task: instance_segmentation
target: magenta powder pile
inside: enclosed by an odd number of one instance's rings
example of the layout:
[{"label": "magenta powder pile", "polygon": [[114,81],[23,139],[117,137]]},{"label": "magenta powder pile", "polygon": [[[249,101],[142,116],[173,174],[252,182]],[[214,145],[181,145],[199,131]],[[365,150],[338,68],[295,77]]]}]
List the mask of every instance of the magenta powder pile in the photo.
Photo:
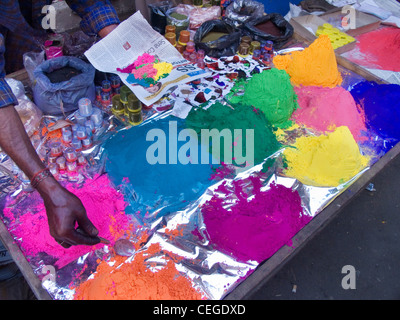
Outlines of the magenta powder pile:
[{"label": "magenta powder pile", "polygon": [[[234,181],[232,185],[233,190],[227,188],[225,183],[218,187],[214,196],[202,206],[201,210],[210,240],[219,250],[243,262],[250,261],[262,262],[270,257],[285,244],[291,245],[291,240],[295,234],[311,220],[311,216],[304,214],[300,197],[298,192],[284,186],[272,183],[267,191],[261,191],[261,182],[259,178],[250,177],[253,198],[244,191],[249,189],[248,181]],[[227,200],[232,198],[231,193],[233,191],[237,200],[233,206],[226,208]]]},{"label": "magenta powder pile", "polygon": [[[50,234],[49,230],[47,217],[44,205],[38,193],[34,192],[28,196],[25,200],[13,205],[11,200],[4,210],[4,215],[10,222],[8,226],[10,232],[14,237],[29,261],[38,255],[44,253],[56,259],[55,266],[60,268],[74,261],[87,253],[103,247],[101,243],[94,246],[87,246],[83,245],[73,246],[67,249],[59,245]],[[87,180],[81,188],[71,185],[66,188],[79,197],[83,204],[87,212],[89,218],[99,231],[99,236],[109,240],[111,246],[124,232],[129,230],[131,226],[129,217],[124,212],[126,205],[122,194],[116,191],[112,186],[107,175],[103,175],[96,178]]]}]

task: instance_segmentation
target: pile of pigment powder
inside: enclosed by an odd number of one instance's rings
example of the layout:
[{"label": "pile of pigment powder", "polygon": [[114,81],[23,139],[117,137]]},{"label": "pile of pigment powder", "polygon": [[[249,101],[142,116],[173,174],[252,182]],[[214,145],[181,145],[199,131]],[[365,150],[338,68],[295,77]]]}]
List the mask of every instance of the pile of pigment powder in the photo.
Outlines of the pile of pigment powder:
[{"label": "pile of pigment powder", "polygon": [[344,57],[355,63],[365,67],[400,72],[400,61],[399,57],[400,47],[400,29],[393,27],[384,27],[377,30],[360,35],[357,39],[357,48],[343,54]]},{"label": "pile of pigment powder", "polygon": [[[234,97],[231,101],[232,103],[239,102],[245,105],[253,106],[263,112],[270,123],[275,126],[282,127],[287,127],[291,125],[290,118],[294,110],[298,107],[297,98],[291,83],[289,75],[283,70],[273,69],[265,70],[258,74],[253,75],[249,81],[243,85],[244,94],[239,97]],[[241,86],[243,84],[237,84]]]},{"label": "pile of pigment powder", "polygon": [[357,106],[350,92],[341,87],[328,88],[328,87],[301,86],[294,89],[298,97],[299,108],[293,113],[292,118],[297,124],[303,125],[311,129],[324,133],[328,131],[333,131],[336,127],[347,126],[350,130],[356,141],[366,140],[366,132],[365,119],[363,110]]},{"label": "pile of pigment powder", "polygon": [[379,84],[372,82],[364,81],[354,86],[350,92],[354,98],[357,104],[359,104],[364,111],[366,120],[366,126],[386,141],[384,151],[393,147],[400,139],[400,85],[390,84]]},{"label": "pile of pigment powder", "polygon": [[287,176],[294,178],[307,185],[326,187],[336,187],[343,183],[347,182],[363,170],[369,163],[369,157],[365,156],[360,153],[360,149],[350,131],[345,125],[337,128],[332,132],[325,135],[315,136],[306,136],[298,138],[295,143],[291,147],[284,150],[283,154],[288,166],[285,172]]},{"label": "pile of pigment powder", "polygon": [[152,263],[146,260],[161,251],[159,244],[153,244],[145,251],[137,252],[132,262],[126,262],[126,257],[116,256],[114,262],[101,261],[92,277],[78,286],[75,290],[74,300],[198,300],[203,299],[203,294],[196,290],[192,285],[191,280],[178,272],[172,259],[165,257],[165,263],[163,267],[154,271],[151,270]]},{"label": "pile of pigment powder", "polygon": [[276,68],[284,70],[290,75],[293,85],[333,87],[342,84],[342,77],[339,71],[335,54],[330,40],[327,35],[321,35],[308,47],[301,51],[297,51],[284,55],[278,55],[274,57],[273,62]]},{"label": "pile of pigment powder", "polygon": [[[67,249],[59,245],[50,234],[46,212],[43,202],[37,192],[31,194],[21,204],[17,204],[12,207],[5,207],[4,212],[4,216],[10,221],[9,230],[15,239],[19,239],[18,243],[28,260],[35,258],[40,254],[44,253],[56,259],[55,266],[60,268],[74,261],[87,253],[103,247],[101,243],[94,246],[87,246],[83,245],[73,246]],[[68,185],[67,189],[77,196],[82,202],[87,212],[88,217],[98,230],[100,236],[110,241],[111,246],[118,239],[131,229],[131,220],[126,216],[124,212],[126,205],[123,196],[113,188],[107,175],[102,175],[96,178],[87,180],[82,187],[77,187],[73,185]]]},{"label": "pile of pigment powder", "polygon": [[[298,192],[279,184],[272,183],[267,191],[261,191],[262,182],[256,177],[249,177],[252,191],[249,192],[249,182],[242,180],[234,181],[230,187],[224,183],[218,187],[216,194],[200,208],[211,244],[215,245],[217,249],[243,262],[250,261],[262,262],[270,257],[285,244],[290,244],[292,237],[311,220],[311,216],[304,214],[300,197]],[[232,203],[232,194],[237,200],[227,209],[226,203]]]},{"label": "pile of pigment powder", "polygon": [[[238,104],[230,106],[224,105],[219,102],[217,102],[206,109],[192,109],[186,119],[186,126],[191,129],[194,129],[199,136],[204,129],[209,130],[216,129],[220,132],[227,129],[232,137],[232,141],[228,146],[231,155],[226,156],[226,151],[224,147],[225,140],[220,138],[220,156],[221,162],[241,165],[238,160],[237,155],[239,154],[249,161],[252,153],[254,159],[253,164],[259,164],[281,148],[273,132],[272,127],[263,113],[253,107],[246,106]],[[234,131],[238,129],[242,136],[242,144],[238,139],[234,139]],[[253,139],[246,132],[253,129]],[[212,152],[212,140],[210,139],[209,151]],[[251,139],[254,142],[251,146]]]},{"label": "pile of pigment powder", "polygon": [[151,86],[157,83],[160,79],[167,77],[173,68],[172,64],[166,62],[162,62],[158,60],[155,56],[145,53],[138,57],[135,62],[124,68],[123,69],[117,68],[117,71],[124,73],[128,73],[127,81],[130,83],[136,83],[141,85],[147,87]]},{"label": "pile of pigment powder", "polygon": [[[140,126],[133,127],[127,130],[122,130],[107,140],[104,145],[104,153],[106,157],[106,170],[114,184],[118,186],[126,185],[126,201],[130,203],[125,212],[129,214],[133,213],[142,221],[152,219],[178,210],[194,200],[214,182],[209,179],[214,172],[212,162],[207,151],[203,149],[196,139],[186,141],[184,120],[172,116],[148,122]],[[208,163],[202,163],[202,154],[206,154]],[[191,148],[187,150],[188,144]]]}]

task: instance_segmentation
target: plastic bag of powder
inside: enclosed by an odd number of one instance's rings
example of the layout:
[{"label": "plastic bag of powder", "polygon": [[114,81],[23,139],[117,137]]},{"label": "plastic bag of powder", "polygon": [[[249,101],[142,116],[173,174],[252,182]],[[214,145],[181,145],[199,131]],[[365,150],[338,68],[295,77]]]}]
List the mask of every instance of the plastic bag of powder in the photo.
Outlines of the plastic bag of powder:
[{"label": "plastic bag of powder", "polygon": [[[93,66],[76,57],[63,56],[44,61],[36,68],[33,73],[35,81],[32,88],[34,101],[38,108],[45,114],[58,116],[74,111],[78,109],[78,100],[84,97],[94,100],[95,96],[95,87],[94,83],[95,69]],[[75,68],[80,73],[75,76],[65,81],[58,82],[54,83],[50,81],[48,74],[65,67]]]},{"label": "plastic bag of powder", "polygon": [[[197,30],[194,37],[194,41],[197,49],[203,49],[208,56],[218,58],[224,56],[228,56],[235,55],[239,45],[241,36],[241,31],[234,26],[226,20],[211,20],[203,23]],[[227,33],[214,41],[202,42],[202,39],[211,32],[214,32]]]},{"label": "plastic bag of powder", "polygon": [[225,11],[225,17],[231,20],[236,27],[238,27],[245,23],[247,23],[257,19],[264,15],[264,5],[258,1],[248,0],[235,0],[230,4],[228,5]]},{"label": "plastic bag of powder", "polygon": [[[243,26],[244,34],[250,35],[253,39],[253,40],[262,42],[265,41],[273,41],[275,49],[279,49],[293,36],[294,30],[292,26],[289,22],[285,20],[283,16],[277,13],[271,13],[245,23]],[[261,28],[262,25],[265,28]]]}]

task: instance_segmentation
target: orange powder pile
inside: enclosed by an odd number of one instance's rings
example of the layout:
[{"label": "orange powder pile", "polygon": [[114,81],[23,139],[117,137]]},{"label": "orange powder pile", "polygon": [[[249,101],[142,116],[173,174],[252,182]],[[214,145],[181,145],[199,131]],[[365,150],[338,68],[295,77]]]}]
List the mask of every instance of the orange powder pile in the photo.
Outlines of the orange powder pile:
[{"label": "orange powder pile", "polygon": [[159,254],[161,249],[159,244],[153,244],[145,251],[136,253],[132,262],[125,262],[126,257],[116,256],[112,267],[107,261],[102,261],[97,268],[94,278],[88,280],[80,285],[76,290],[74,300],[198,300],[203,299],[203,295],[193,287],[190,280],[177,271],[173,260],[165,257],[166,264],[160,269],[152,271],[149,264],[146,260],[155,254]]},{"label": "orange powder pile", "polygon": [[286,71],[290,76],[293,85],[298,86],[298,85],[311,86],[334,87],[342,83],[342,78],[337,66],[336,57],[328,35],[321,35],[307,48],[302,51],[296,51],[286,55],[278,55],[274,58],[273,62],[276,68]]}]

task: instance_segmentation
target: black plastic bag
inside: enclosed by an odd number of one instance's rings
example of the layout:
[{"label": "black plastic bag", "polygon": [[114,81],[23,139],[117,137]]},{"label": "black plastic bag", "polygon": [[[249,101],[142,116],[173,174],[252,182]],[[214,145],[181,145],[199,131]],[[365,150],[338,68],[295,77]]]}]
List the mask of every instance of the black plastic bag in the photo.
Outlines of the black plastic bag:
[{"label": "black plastic bag", "polygon": [[[72,112],[78,109],[78,100],[84,97],[94,100],[95,96],[95,87],[94,83],[95,69],[92,65],[86,63],[79,58],[67,56],[62,56],[45,61],[35,68],[33,75],[35,80],[32,87],[34,101],[37,106],[44,114],[55,115],[57,116]],[[64,67],[70,67],[79,71],[79,74],[66,81],[52,83],[47,75],[55,70],[58,70]]]},{"label": "black plastic bag", "polygon": [[[205,54],[211,57],[218,58],[224,56],[228,56],[235,55],[237,51],[240,41],[241,35],[241,31],[234,26],[230,23],[224,20],[211,20],[203,23],[197,30],[194,37],[194,41],[197,49],[201,49],[205,51]],[[202,42],[202,40],[209,32],[217,32],[228,33],[228,35],[224,35],[218,39],[214,40],[215,41]]]},{"label": "black plastic bag", "polygon": [[167,20],[166,13],[172,6],[172,3],[169,1],[160,1],[162,2],[158,2],[147,5],[150,9],[150,23],[153,29],[163,35],[165,34],[165,28],[167,24]]},{"label": "black plastic bag", "polygon": [[[274,49],[279,49],[293,36],[294,30],[291,24],[281,15],[277,13],[271,13],[255,20],[248,22],[243,25],[243,33],[251,36],[254,40],[262,42],[263,41],[273,41],[274,45]],[[256,26],[267,22],[271,21],[280,32],[279,35],[267,33],[263,31],[256,27]]]},{"label": "black plastic bag", "polygon": [[259,18],[264,15],[264,5],[258,1],[248,0],[235,0],[228,5],[225,11],[225,17],[230,20],[231,20],[234,25],[238,27],[245,23],[250,22]]}]

